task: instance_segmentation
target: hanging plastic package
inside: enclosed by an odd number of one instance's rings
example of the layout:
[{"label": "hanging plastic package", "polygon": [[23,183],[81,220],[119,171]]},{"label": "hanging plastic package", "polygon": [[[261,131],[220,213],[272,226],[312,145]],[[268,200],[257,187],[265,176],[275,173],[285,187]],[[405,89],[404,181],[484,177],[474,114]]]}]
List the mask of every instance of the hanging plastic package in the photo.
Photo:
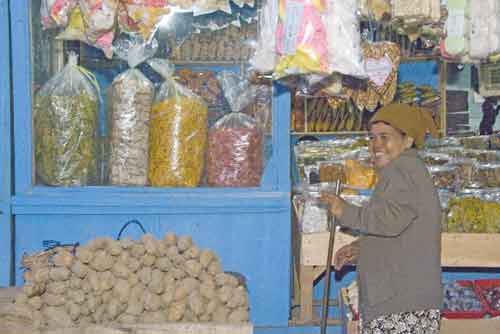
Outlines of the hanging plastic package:
[{"label": "hanging plastic package", "polygon": [[248,79],[243,79],[237,74],[231,71],[223,70],[218,73],[217,76],[218,81],[219,81],[225,97],[230,107],[232,112],[240,112],[255,99],[256,91],[255,85],[251,85]]},{"label": "hanging plastic package", "polygon": [[365,77],[366,75],[362,54],[359,25],[359,18],[357,14],[358,8],[358,0],[329,0],[328,5],[327,24],[328,48],[330,68],[330,72],[338,72],[347,75],[358,77]]},{"label": "hanging plastic package", "polygon": [[392,8],[391,4],[391,0],[360,0],[359,4],[360,10],[361,15],[366,18],[373,19],[376,21],[381,21],[384,17],[390,17],[391,15]]},{"label": "hanging plastic package", "polygon": [[207,141],[207,125],[208,109],[201,98],[197,96],[191,91],[176,82],[173,77],[173,67],[166,60],[158,59],[148,60],[149,65],[165,79],[155,97],[150,120],[150,137],[148,179],[151,186],[177,187],[195,187],[199,185],[203,172]]},{"label": "hanging plastic package", "polygon": [[81,186],[95,184],[97,177],[97,125],[99,101],[99,88],[96,80],[92,73],[77,65],[77,54],[70,53],[67,65],[44,85],[36,95],[33,111],[35,143],[35,155],[36,173],[40,181],[48,185],[59,186]]},{"label": "hanging plastic package", "polygon": [[193,2],[193,15],[196,16],[204,15],[220,11],[231,14],[231,8],[228,0],[198,0]]},{"label": "hanging plastic package", "polygon": [[418,1],[412,0],[392,0],[392,18],[401,18],[407,22],[422,22],[422,23],[430,21],[437,22],[440,20],[441,12],[441,0],[422,0]]},{"label": "hanging plastic package", "polygon": [[170,3],[166,0],[121,0],[118,12],[118,22],[121,30],[127,32],[139,32],[147,42],[151,39],[156,31],[161,20],[171,12]]},{"label": "hanging plastic package", "polygon": [[278,21],[278,0],[268,0],[264,5],[259,16],[259,32],[258,39],[256,43],[255,52],[249,62],[255,71],[264,73],[273,71],[276,64],[276,29]]},{"label": "hanging plastic package", "polygon": [[471,58],[479,60],[481,59],[485,59],[491,54],[500,51],[500,3],[497,1],[470,1],[470,26],[471,24],[469,44],[470,43],[469,53]]},{"label": "hanging plastic package", "polygon": [[448,16],[446,22],[446,37],[442,46],[444,54],[453,57],[465,55],[467,51],[467,42],[466,35],[467,31],[466,27],[468,23],[466,19],[466,13],[469,7],[469,0],[448,0],[447,6],[448,12]]},{"label": "hanging plastic package", "polygon": [[329,72],[327,29],[325,22],[325,18],[327,9],[325,0],[279,0],[279,18],[276,31],[276,45],[279,58],[275,71],[276,78],[279,79],[289,75],[302,74],[328,74]]},{"label": "hanging plastic package", "polygon": [[401,57],[400,53],[400,49],[397,44],[390,42],[378,42],[374,43],[367,43],[363,45],[363,57],[365,64],[365,68],[368,79],[367,90],[355,90],[347,89],[347,93],[351,96],[360,110],[366,109],[372,111],[376,109],[378,105],[386,105],[393,102],[397,87],[397,75]]},{"label": "hanging plastic package", "polygon": [[224,70],[217,73],[217,78],[220,83],[223,92],[232,112],[241,112],[253,117],[259,126],[264,129],[267,133],[271,133],[272,107],[271,101],[272,97],[272,90],[270,86],[265,85],[251,84],[248,78],[241,78],[237,73],[230,71]]},{"label": "hanging plastic package", "polygon": [[146,43],[140,35],[132,34],[124,38],[118,38],[114,44],[114,51],[118,57],[128,62],[130,69],[117,76],[113,81],[109,89],[108,96],[109,137],[110,149],[108,168],[109,182],[114,185],[147,185],[147,180],[149,153],[148,149],[149,141],[149,121],[154,95],[154,85],[141,71],[136,68],[139,64],[152,57],[157,52],[158,44],[155,39],[150,43]]},{"label": "hanging plastic package", "polygon": [[101,48],[110,49],[114,38],[117,12],[119,1],[117,0],[79,0],[79,3],[84,23],[86,28],[85,31],[87,39],[92,44],[99,45]]},{"label": "hanging plastic package", "polygon": [[97,39],[93,42],[88,38],[87,33],[87,28],[83,17],[82,12],[79,5],[72,10],[69,20],[69,22],[65,30],[56,36],[56,39],[61,40],[75,40],[80,41],[97,48],[102,50],[106,58],[111,59],[113,54],[112,48],[112,44],[114,33],[113,31],[104,34]]},{"label": "hanging plastic package", "polygon": [[209,186],[222,187],[255,187],[259,185],[262,173],[263,165],[263,137],[260,129],[254,119],[242,113],[231,113],[222,118],[216,123],[212,127],[209,131],[209,135],[207,161],[207,177]]},{"label": "hanging plastic package", "polygon": [[69,18],[70,13],[77,3],[77,0],[42,0],[40,6],[40,12],[42,27],[43,29],[47,29],[57,27],[64,27],[68,24]]}]

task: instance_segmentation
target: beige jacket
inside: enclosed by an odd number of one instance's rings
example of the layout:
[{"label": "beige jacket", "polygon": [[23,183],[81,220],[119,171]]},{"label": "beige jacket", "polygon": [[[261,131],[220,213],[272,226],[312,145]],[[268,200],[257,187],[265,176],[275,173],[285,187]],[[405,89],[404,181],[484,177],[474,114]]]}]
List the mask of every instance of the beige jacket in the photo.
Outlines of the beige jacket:
[{"label": "beige jacket", "polygon": [[360,255],[358,261],[358,281],[360,300],[360,310],[364,320],[369,321],[379,316],[394,313],[440,308],[442,301],[441,270],[441,210],[438,196],[424,163],[418,156],[416,150],[411,149],[404,152],[397,158],[379,171],[379,180],[369,204],[364,208],[348,205],[339,221],[341,225],[360,231]]}]

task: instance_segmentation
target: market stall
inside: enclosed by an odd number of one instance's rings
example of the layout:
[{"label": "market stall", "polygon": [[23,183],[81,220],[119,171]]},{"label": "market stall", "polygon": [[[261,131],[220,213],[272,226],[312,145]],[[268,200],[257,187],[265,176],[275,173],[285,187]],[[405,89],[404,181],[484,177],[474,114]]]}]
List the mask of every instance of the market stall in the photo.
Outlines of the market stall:
[{"label": "market stall", "polygon": [[[500,160],[497,117],[500,92],[498,73],[500,48],[495,24],[500,10],[493,3],[459,2],[386,0],[312,1],[294,0],[240,1],[58,0],[0,1],[0,67],[8,70],[0,73],[0,149],[0,285],[19,285],[24,289],[15,303],[36,316],[38,328],[79,325],[130,325],[129,331],[141,331],[134,323],[167,323],[183,331],[182,323],[193,322],[195,331],[279,332],[318,331],[318,298],[326,261],[329,214],[318,198],[320,190],[331,189],[338,179],[344,186],[343,198],[360,207],[369,201],[377,176],[367,152],[367,128],[370,118],[383,106],[396,102],[422,107],[439,130],[438,140],[428,140],[420,153],[441,195],[443,213],[442,258],[444,280],[500,278],[499,234]],[[338,294],[356,279],[352,270],[332,280],[330,329],[334,334],[352,324]],[[347,231],[338,231],[335,250],[358,237]],[[124,307],[131,292],[138,303]],[[199,327],[215,321],[223,327]],[[170,296],[171,289],[180,291],[177,297]],[[116,280],[116,288],[103,283]],[[83,289],[79,296],[70,288]],[[137,297],[141,290],[147,298]]]}]

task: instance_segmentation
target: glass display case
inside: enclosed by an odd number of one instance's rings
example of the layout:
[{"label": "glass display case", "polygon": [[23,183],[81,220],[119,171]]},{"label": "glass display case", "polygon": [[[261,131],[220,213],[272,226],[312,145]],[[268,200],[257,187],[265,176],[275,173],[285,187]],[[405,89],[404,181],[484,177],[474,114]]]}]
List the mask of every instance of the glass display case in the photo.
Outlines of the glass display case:
[{"label": "glass display case", "polygon": [[[286,131],[288,124],[279,125],[276,118],[277,98],[285,92],[269,83],[255,83],[249,62],[257,36],[260,2],[225,1],[214,3],[175,4],[163,2],[103,0],[99,1],[57,1],[33,0],[25,7],[13,3],[13,15],[24,18],[22,22],[14,22],[13,32],[21,37],[13,43],[18,53],[14,62],[14,72],[23,74],[14,81],[14,100],[19,100],[20,109],[15,116],[16,143],[25,143],[16,153],[16,189],[21,192],[49,192],[91,187],[129,189],[159,188],[169,192],[181,188],[251,188],[256,191],[275,189],[280,161],[277,156],[280,125]],[[31,59],[30,64],[21,60]]]}]

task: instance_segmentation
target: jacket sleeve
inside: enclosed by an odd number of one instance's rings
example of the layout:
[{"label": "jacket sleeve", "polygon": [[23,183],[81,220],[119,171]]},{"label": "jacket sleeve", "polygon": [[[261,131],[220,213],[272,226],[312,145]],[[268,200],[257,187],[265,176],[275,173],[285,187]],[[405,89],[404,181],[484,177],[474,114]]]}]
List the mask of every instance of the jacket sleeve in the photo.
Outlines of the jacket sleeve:
[{"label": "jacket sleeve", "polygon": [[341,225],[356,230],[363,234],[390,237],[398,236],[417,218],[416,201],[411,179],[400,171],[396,169],[392,169],[390,176],[382,177],[381,182],[376,188],[369,203],[366,207],[359,207],[349,204],[347,204],[342,215],[339,220]]}]

